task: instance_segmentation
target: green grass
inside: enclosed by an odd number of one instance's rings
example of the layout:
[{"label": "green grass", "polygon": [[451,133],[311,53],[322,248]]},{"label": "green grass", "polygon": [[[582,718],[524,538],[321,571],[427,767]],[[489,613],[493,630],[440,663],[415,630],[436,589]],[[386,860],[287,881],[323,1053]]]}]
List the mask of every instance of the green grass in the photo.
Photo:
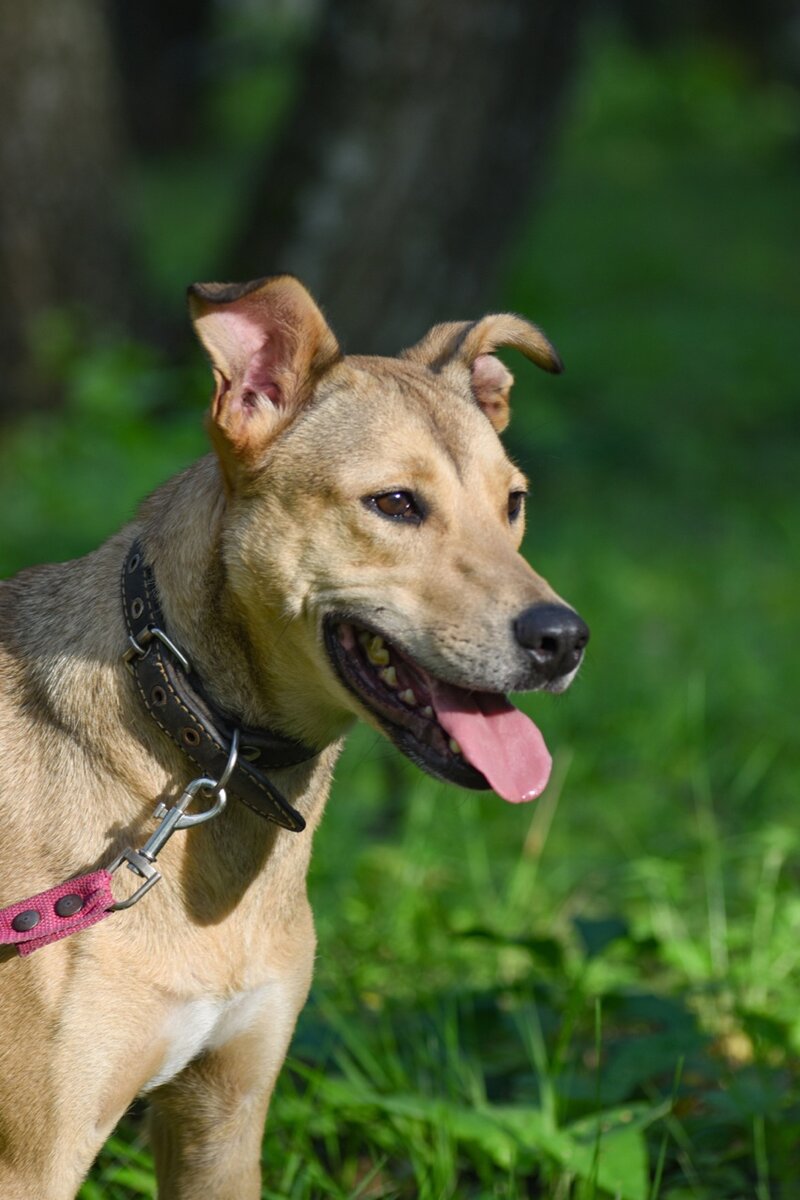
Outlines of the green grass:
[{"label": "green grass", "polygon": [[[315,985],[277,1091],[264,1145],[265,1197],[542,1198],[549,1200],[790,1200],[800,1194],[796,1165],[800,1128],[800,824],[793,806],[800,789],[800,753],[793,700],[800,674],[797,610],[800,451],[796,406],[798,115],[796,96],[750,81],[741,65],[708,48],[645,61],[611,39],[599,39],[591,50],[548,197],[509,260],[504,301],[541,321],[563,353],[568,373],[553,382],[520,365],[510,442],[533,481],[527,552],[534,563],[588,618],[594,635],[585,669],[568,695],[527,700],[556,754],[555,782],[536,806],[513,807],[425,779],[372,734],[360,729],[348,744],[316,847],[310,884],[321,939]],[[22,423],[0,452],[4,569],[87,549],[131,512],[136,497],[202,449],[195,370],[169,372],[143,349],[114,343],[80,355],[70,326],[55,340],[54,368],[71,381],[68,413]],[[117,1200],[153,1193],[140,1116],[134,1112],[103,1153],[81,1197]]]}]

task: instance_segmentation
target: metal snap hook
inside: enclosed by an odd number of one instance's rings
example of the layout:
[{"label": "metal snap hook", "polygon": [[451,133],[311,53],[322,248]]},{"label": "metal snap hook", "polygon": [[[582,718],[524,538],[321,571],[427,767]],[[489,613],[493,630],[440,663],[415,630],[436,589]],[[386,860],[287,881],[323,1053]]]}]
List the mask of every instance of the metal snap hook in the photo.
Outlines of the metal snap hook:
[{"label": "metal snap hook", "polygon": [[[171,830],[190,828],[209,820],[218,815],[225,807],[227,800],[226,792],[221,783],[206,777],[201,777],[194,780],[188,785],[176,807],[173,811],[179,814],[176,818]],[[189,813],[185,810],[200,790],[216,800],[209,809],[196,813]]]}]

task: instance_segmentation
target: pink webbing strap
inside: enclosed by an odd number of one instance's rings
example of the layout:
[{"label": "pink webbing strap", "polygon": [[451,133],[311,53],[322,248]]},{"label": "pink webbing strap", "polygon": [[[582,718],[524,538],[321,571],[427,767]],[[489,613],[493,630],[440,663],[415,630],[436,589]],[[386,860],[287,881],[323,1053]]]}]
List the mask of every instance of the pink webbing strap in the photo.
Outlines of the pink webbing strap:
[{"label": "pink webbing strap", "polygon": [[43,892],[0,909],[0,944],[16,944],[19,955],[27,956],[35,950],[94,924],[109,915],[115,900],[110,887],[111,875],[105,868],[71,879]]}]

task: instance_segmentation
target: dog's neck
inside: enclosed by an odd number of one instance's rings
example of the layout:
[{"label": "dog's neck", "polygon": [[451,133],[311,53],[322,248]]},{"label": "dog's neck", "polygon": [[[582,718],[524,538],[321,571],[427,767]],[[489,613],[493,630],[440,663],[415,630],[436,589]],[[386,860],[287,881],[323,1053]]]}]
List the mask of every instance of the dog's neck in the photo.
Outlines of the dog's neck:
[{"label": "dog's neck", "polygon": [[298,676],[298,666],[284,614],[276,610],[271,621],[263,621],[262,639],[255,645],[226,575],[222,545],[226,504],[225,486],[215,457],[207,456],[152,495],[142,508],[141,536],[147,560],[154,569],[159,595],[171,636],[182,646],[214,701],[248,725],[272,728],[320,750],[341,738],[353,719],[342,713],[315,712],[309,701],[309,688]]}]

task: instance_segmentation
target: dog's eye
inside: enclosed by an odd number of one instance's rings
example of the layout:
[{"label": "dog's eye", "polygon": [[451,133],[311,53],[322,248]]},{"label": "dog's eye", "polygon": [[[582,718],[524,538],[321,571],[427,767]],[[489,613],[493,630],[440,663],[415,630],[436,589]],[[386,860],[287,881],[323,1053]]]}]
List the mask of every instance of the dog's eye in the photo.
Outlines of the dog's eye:
[{"label": "dog's eye", "polygon": [[522,490],[518,490],[510,493],[508,499],[508,519],[512,522],[518,518],[522,510],[526,496],[526,492]]},{"label": "dog's eye", "polygon": [[399,490],[365,498],[365,503],[382,515],[391,519],[405,521],[417,524],[422,520],[422,511],[412,492]]}]

